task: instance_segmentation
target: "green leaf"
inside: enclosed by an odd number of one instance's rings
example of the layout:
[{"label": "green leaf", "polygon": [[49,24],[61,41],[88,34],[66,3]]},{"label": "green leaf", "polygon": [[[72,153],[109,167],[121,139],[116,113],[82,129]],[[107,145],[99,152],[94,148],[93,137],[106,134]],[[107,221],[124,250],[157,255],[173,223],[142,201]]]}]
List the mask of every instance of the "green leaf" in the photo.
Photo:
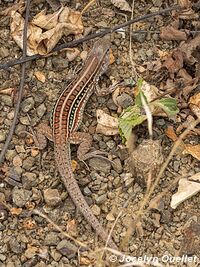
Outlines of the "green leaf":
[{"label": "green leaf", "polygon": [[146,119],[146,115],[141,115],[140,110],[140,108],[136,106],[131,106],[124,110],[119,119],[119,131],[123,141],[124,143],[124,141],[129,139],[132,133],[132,129],[136,126],[140,124]]},{"label": "green leaf", "polygon": [[162,98],[162,99],[154,101],[155,102],[152,102],[153,105],[158,106],[164,110],[167,114],[168,116],[172,116],[177,114],[179,111],[179,109],[178,109],[176,100],[173,98]]}]

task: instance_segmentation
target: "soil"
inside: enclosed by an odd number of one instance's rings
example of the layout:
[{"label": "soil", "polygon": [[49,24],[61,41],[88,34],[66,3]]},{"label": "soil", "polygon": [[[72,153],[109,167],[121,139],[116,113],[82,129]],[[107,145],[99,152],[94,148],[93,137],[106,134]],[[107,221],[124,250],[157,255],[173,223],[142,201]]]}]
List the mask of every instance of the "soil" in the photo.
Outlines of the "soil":
[{"label": "soil", "polygon": [[[20,112],[14,135],[5,156],[5,160],[0,169],[0,199],[4,204],[0,204],[0,267],[34,266],[38,267],[75,266],[119,266],[122,262],[126,263],[135,260],[130,257],[143,258],[157,257],[164,266],[199,266],[194,262],[186,262],[187,257],[200,257],[200,220],[199,211],[200,195],[198,194],[185,201],[175,209],[170,208],[171,197],[177,190],[177,184],[169,188],[177,176],[190,176],[200,171],[199,161],[190,155],[184,155],[176,154],[171,160],[151,198],[158,196],[166,189],[167,191],[155,207],[144,211],[140,220],[135,227],[134,219],[144,199],[146,187],[136,181],[135,174],[131,172],[128,164],[129,152],[123,144],[120,135],[108,136],[96,133],[96,109],[98,108],[115,117],[120,115],[118,108],[112,100],[112,96],[98,97],[93,94],[87,105],[80,130],[93,134],[93,148],[102,150],[108,153],[108,157],[116,163],[115,165],[103,160],[95,158],[88,161],[89,171],[83,163],[78,161],[76,154],[77,147],[72,144],[72,159],[76,160],[76,169],[74,174],[86,199],[92,210],[102,224],[109,230],[117,217],[121,213],[112,232],[112,236],[121,253],[128,255],[125,259],[112,253],[106,252],[102,262],[98,258],[99,252],[92,253],[99,247],[103,247],[103,242],[96,235],[80,213],[76,209],[65,188],[61,182],[54,161],[53,143],[49,141],[45,150],[38,150],[35,146],[33,135],[39,122],[49,122],[54,105],[61,92],[77,74],[77,70],[81,69],[83,61],[79,55],[71,62],[66,61],[66,50],[46,58],[28,62],[26,68],[25,89]],[[134,29],[142,28],[148,32],[134,34],[131,40],[132,64],[129,49],[130,45],[129,34],[129,29],[111,35],[111,49],[114,56],[114,61],[99,81],[100,86],[109,86],[111,81],[126,82],[129,93],[127,98],[133,95],[133,88],[130,84],[135,85],[137,81],[136,72],[148,82],[160,88],[161,81],[166,81],[167,72],[161,70],[157,73],[147,68],[148,64],[158,59],[157,49],[164,51],[172,51],[178,44],[174,41],[162,41],[159,36],[160,28],[169,24],[174,20],[170,14],[151,18],[144,22],[137,24]],[[0,69],[0,150],[2,148],[12,121],[17,97],[22,67],[18,65],[5,70]],[[85,31],[94,31],[122,23],[130,19],[130,12],[121,11],[108,1],[102,0],[92,4],[83,15],[83,20]],[[22,51],[13,40],[10,34],[10,17],[1,17],[0,30],[0,58],[2,63],[18,58],[22,55]],[[180,125],[181,121],[175,118],[171,119],[167,117],[155,117],[153,124],[153,138],[161,143],[164,160],[169,153],[173,143],[165,134],[167,127],[172,126],[176,128]],[[153,12],[166,7],[166,1],[158,0],[150,1],[135,1],[134,17]],[[149,138],[146,121],[135,129],[136,145]],[[45,1],[32,1],[30,12],[31,17],[46,7],[49,12],[53,12],[50,5]],[[71,8],[81,11],[89,1],[61,1]],[[93,40],[78,46],[79,50],[88,52],[92,46]],[[79,248],[78,244],[66,237],[64,233],[87,245],[87,249]],[[187,143],[198,144],[200,140],[198,136],[189,137],[183,141]],[[15,1],[1,0],[0,4],[2,9],[12,5]],[[34,74],[38,71],[42,72],[46,79],[44,83],[38,80]],[[73,37],[62,38],[60,43],[69,42]],[[177,257],[186,257],[182,261],[176,263]],[[48,218],[61,228],[59,229],[52,225]],[[43,218],[38,212],[38,210],[47,216]],[[167,1],[170,6],[175,1]]]}]

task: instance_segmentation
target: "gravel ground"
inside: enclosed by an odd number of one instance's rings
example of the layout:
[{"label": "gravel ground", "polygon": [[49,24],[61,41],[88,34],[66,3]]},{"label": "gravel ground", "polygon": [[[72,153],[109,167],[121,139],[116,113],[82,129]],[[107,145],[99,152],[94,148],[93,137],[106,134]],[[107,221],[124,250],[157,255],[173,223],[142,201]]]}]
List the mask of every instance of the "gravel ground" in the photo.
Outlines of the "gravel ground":
[{"label": "gravel ground", "polygon": [[[39,122],[49,120],[53,106],[63,88],[68,84],[75,75],[76,70],[81,68],[82,62],[80,56],[70,63],[66,59],[66,52],[64,51],[57,55],[27,63],[25,90],[17,125],[12,141],[6,154],[5,162],[0,170],[0,198],[10,207],[12,213],[0,203],[0,267],[34,266],[38,267],[75,266],[100,266],[93,258],[89,251],[80,251],[78,256],[78,246],[67,238],[50,224],[47,220],[32,212],[33,208],[41,210],[55,223],[60,226],[62,230],[93,249],[98,247],[101,243],[89,225],[77,211],[60,180],[54,161],[53,144],[49,141],[47,148],[41,151],[34,147],[34,141],[31,133]],[[80,161],[74,174],[81,189],[93,212],[107,229],[111,228],[114,221],[123,207],[123,211],[113,231],[113,238],[116,244],[120,245],[125,236],[145,194],[145,188],[130,171],[128,164],[128,151],[122,144],[120,136],[106,136],[95,133],[96,123],[96,109],[101,108],[109,114],[116,116],[117,108],[110,96],[100,97],[93,95],[88,102],[80,130],[90,132],[93,136],[93,147],[108,152],[109,157],[117,164],[113,164],[98,158],[88,160],[89,172]],[[177,256],[188,255],[196,255],[200,257],[199,251],[200,243],[198,237],[200,233],[199,208],[200,198],[199,194],[181,204],[175,211],[170,206],[170,199],[178,187],[174,186],[165,194],[157,208],[144,213],[139,233],[134,233],[130,238],[128,248],[121,247],[122,251],[126,250],[127,255],[139,257],[144,255],[158,257],[165,255]],[[172,20],[170,16],[151,18],[142,26],[146,29],[151,29],[154,33],[140,34],[134,34],[132,41],[132,58],[137,67],[156,59],[155,47],[167,51],[175,47],[177,43],[161,41],[157,32],[161,26],[167,25]],[[6,94],[0,93],[0,148],[2,148],[12,121],[20,77],[20,66],[16,66],[6,70],[0,70],[0,89],[11,88]],[[100,86],[106,86],[111,79],[117,81],[135,82],[135,76],[130,62],[128,34],[116,33],[112,35],[112,49],[115,60],[100,82]],[[102,0],[99,5],[93,4],[83,17],[84,25],[86,29],[90,27],[94,29],[102,28],[121,23],[130,18],[130,13],[123,12],[113,6],[110,1]],[[186,174],[190,175],[200,171],[199,162],[190,156],[183,156],[175,155],[170,163],[153,195],[157,196],[172,183],[176,176]],[[5,62],[20,56],[21,51],[10,36],[9,23],[9,17],[1,18],[0,33],[0,54],[1,62]],[[160,141],[163,151],[163,156],[165,159],[171,149],[172,143],[165,134],[165,129],[174,122],[166,118],[156,118],[153,127],[155,139]],[[165,7],[165,1],[157,0],[150,1],[135,1],[134,16],[156,11],[161,7]],[[148,137],[146,123],[135,130],[138,144]],[[143,78],[154,85],[159,85],[159,74],[152,74],[149,70],[142,73]],[[50,8],[45,1],[33,1],[30,14],[34,14],[45,7]],[[72,9],[77,5],[79,10],[83,9],[85,1],[62,1],[68,3]],[[129,105],[131,100],[129,94],[125,93],[120,100],[123,106]],[[34,74],[37,71],[42,71],[46,78],[45,83],[38,81]],[[78,47],[82,51],[88,51],[92,43],[88,42]],[[196,266],[182,263],[166,263],[165,266]],[[13,1],[0,1],[2,7],[11,5]],[[72,158],[76,160],[76,147],[72,145]],[[112,265],[107,258],[103,264]],[[131,197],[129,205],[124,207],[125,203]],[[193,141],[199,141],[197,136]]]}]

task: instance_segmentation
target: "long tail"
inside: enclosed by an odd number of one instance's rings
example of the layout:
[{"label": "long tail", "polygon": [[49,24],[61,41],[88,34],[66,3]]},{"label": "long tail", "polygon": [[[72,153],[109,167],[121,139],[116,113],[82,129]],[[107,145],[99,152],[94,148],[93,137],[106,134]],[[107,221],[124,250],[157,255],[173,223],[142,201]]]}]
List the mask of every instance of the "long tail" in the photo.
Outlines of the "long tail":
[{"label": "long tail", "polygon": [[[61,177],[61,179],[67,190],[69,194],[77,208],[79,208],[79,209],[87,221],[93,228],[100,237],[106,242],[108,237],[108,233],[106,231],[99,222],[92,212],[85,199],[81,192],[76,180],[74,177],[71,165],[71,156],[70,143],[65,143],[67,144],[63,147],[56,145],[55,146],[55,158],[57,165],[58,170],[59,170]],[[108,243],[109,246],[115,249],[117,249],[117,248],[114,242],[113,242],[111,238]]]}]

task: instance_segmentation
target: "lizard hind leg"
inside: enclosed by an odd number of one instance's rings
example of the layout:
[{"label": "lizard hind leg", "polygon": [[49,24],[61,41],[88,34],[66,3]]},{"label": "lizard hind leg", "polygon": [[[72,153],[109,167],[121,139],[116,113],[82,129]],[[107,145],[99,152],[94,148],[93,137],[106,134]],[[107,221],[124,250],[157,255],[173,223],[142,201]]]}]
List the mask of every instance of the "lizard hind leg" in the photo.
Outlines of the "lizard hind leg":
[{"label": "lizard hind leg", "polygon": [[71,133],[70,136],[69,140],[71,144],[79,144],[79,146],[77,152],[77,156],[79,160],[83,162],[87,165],[84,161],[93,157],[96,157],[104,159],[108,161],[110,161],[109,159],[101,155],[106,155],[109,153],[98,150],[92,152],[88,152],[90,149],[92,145],[92,137],[90,134],[82,132],[73,132],[75,133]]}]

